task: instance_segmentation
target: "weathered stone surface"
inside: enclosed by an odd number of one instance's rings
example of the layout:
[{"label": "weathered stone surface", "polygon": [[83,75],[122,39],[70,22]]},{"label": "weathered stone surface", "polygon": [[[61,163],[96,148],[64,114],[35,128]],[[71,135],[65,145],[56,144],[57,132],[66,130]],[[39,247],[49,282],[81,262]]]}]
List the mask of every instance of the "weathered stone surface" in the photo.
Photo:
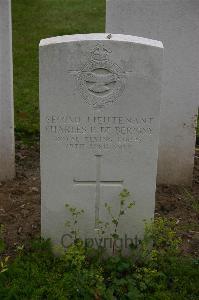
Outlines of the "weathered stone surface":
[{"label": "weathered stone surface", "polygon": [[[80,235],[83,240],[88,239],[96,246],[96,230],[98,221],[111,222],[105,204],[111,205],[114,215],[118,215],[119,205],[118,195],[124,187],[130,191],[132,198],[136,203],[134,208],[128,210],[126,215],[122,217],[119,226],[119,232],[124,244],[127,238],[135,238],[136,235],[141,236],[143,232],[143,220],[152,218],[154,214],[159,131],[159,120],[161,93],[161,80],[163,47],[161,42],[136,37],[120,35],[113,35],[107,38],[107,34],[90,34],[58,37],[42,40],[40,44],[40,101],[41,123],[41,180],[42,202],[42,234],[52,239],[54,243],[61,243],[66,246],[70,241],[69,237],[65,235],[70,230],[65,227],[65,220],[70,218],[65,207],[66,202],[77,209],[85,209],[79,220],[80,230]],[[108,230],[106,236],[110,237]]]},{"label": "weathered stone surface", "polygon": [[15,162],[14,158],[15,154],[14,133],[14,119],[13,96],[13,82],[12,59],[12,49],[11,16],[11,0],[0,0],[0,181],[11,179],[15,176]]},{"label": "weathered stone surface", "polygon": [[190,185],[192,182],[194,161],[195,145],[195,131],[197,115],[199,104],[199,0],[107,0],[106,32],[131,34],[159,40],[163,41],[165,51],[164,54],[164,71],[163,98],[161,110],[161,119],[160,140],[158,170],[158,182],[165,184],[181,184]]}]

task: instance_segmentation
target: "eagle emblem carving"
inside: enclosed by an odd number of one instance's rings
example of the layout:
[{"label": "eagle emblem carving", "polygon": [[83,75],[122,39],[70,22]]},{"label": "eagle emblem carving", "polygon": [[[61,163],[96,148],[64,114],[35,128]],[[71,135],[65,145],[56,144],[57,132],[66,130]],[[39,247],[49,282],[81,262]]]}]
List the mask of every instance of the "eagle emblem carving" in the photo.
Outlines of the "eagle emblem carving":
[{"label": "eagle emblem carving", "polygon": [[91,52],[90,58],[88,62],[82,67],[77,76],[77,80],[78,88],[83,99],[90,105],[95,109],[99,109],[103,108],[109,104],[115,103],[123,92],[125,87],[125,73],[116,63],[112,62],[109,58],[111,51],[105,48],[103,44],[98,44]]}]

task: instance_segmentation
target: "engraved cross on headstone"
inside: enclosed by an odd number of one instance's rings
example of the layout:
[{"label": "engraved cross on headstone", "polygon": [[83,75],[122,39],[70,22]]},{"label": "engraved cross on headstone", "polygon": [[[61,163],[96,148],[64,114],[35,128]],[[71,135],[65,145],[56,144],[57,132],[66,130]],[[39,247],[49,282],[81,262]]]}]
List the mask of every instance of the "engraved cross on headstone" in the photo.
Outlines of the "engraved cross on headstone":
[{"label": "engraved cross on headstone", "polygon": [[80,180],[74,179],[74,184],[79,185],[91,185],[91,184],[96,186],[96,190],[95,207],[95,225],[97,228],[97,226],[99,219],[99,210],[100,206],[101,188],[102,185],[109,185],[120,186],[123,184],[123,180],[101,180],[101,161],[102,155],[95,155],[96,157],[96,179],[94,180]]}]

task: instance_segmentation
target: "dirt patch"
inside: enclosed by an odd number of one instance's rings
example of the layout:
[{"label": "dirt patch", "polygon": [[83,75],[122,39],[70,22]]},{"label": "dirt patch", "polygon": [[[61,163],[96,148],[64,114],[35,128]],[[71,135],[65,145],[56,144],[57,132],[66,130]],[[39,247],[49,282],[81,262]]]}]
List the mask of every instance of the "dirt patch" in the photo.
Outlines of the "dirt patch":
[{"label": "dirt patch", "polygon": [[17,142],[16,149],[16,178],[13,180],[5,183],[1,183],[0,188],[0,223],[4,224],[5,231],[4,234],[5,241],[8,249],[8,254],[12,254],[16,249],[16,247],[23,244],[27,244],[29,240],[33,237],[39,236],[40,232],[40,184],[39,161],[39,146],[37,145],[30,147],[25,146]]},{"label": "dirt patch", "polygon": [[183,252],[186,254],[199,255],[199,149],[196,149],[195,158],[195,162],[193,184],[192,188],[173,186],[158,186],[156,196],[156,216],[163,216],[176,219],[176,229],[179,235],[183,241]]},{"label": "dirt patch", "polygon": [[[4,183],[0,183],[0,223],[4,224],[5,228],[4,236],[7,247],[7,254],[12,255],[16,252],[16,246],[27,245],[30,239],[40,235],[40,179],[39,156],[39,144],[34,144],[34,146],[25,146],[19,142],[16,143],[16,169],[17,175],[14,180]],[[156,207],[156,215],[171,217],[176,219],[176,228],[183,241],[183,245],[182,249],[185,254],[189,253],[193,255],[199,254],[199,171],[199,150],[196,150],[195,162],[194,179],[192,188],[187,188],[172,186],[160,186],[157,188]]]}]

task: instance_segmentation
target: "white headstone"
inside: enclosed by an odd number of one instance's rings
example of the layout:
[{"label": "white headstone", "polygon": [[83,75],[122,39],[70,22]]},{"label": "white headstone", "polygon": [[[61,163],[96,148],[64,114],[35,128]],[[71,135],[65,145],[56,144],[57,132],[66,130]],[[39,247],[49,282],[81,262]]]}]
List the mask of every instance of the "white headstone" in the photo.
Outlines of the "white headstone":
[{"label": "white headstone", "polygon": [[97,220],[110,221],[107,211],[104,206],[106,202],[118,213],[118,195],[123,188],[128,188],[136,204],[121,220],[119,231],[123,239],[126,233],[130,238],[143,233],[143,220],[152,218],[154,214],[159,130],[159,117],[161,94],[161,79],[163,47],[161,42],[136,37],[120,35],[90,34],[58,37],[42,40],[40,44],[40,103],[41,125],[41,180],[42,202],[42,235],[51,238],[54,243],[59,243],[67,230],[65,223],[68,216],[65,204],[85,211],[80,220],[80,235],[82,239],[94,239]]},{"label": "white headstone", "polygon": [[12,50],[11,15],[11,0],[0,0],[0,181],[8,179],[12,179],[15,175],[15,158],[14,127],[14,119],[13,96],[13,85]]},{"label": "white headstone", "polygon": [[164,54],[164,71],[163,98],[161,112],[160,140],[158,170],[158,183],[165,184],[180,184],[190,185],[192,182],[194,161],[195,145],[196,138],[195,131],[199,101],[199,0],[193,0],[107,0],[106,32],[130,34],[163,41],[165,51]]}]

